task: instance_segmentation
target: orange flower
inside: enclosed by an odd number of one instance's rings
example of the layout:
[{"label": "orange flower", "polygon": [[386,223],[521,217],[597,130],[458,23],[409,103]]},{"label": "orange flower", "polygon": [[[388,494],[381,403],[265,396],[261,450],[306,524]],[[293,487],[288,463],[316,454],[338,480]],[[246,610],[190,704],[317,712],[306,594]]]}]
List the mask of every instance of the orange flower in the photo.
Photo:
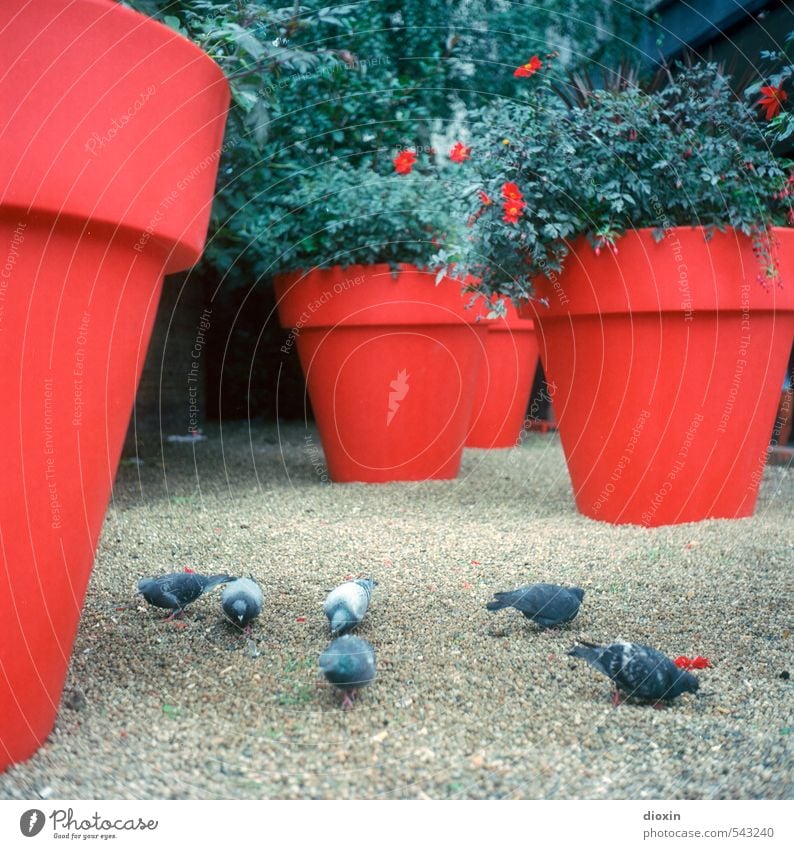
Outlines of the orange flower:
[{"label": "orange flower", "polygon": [[523,201],[523,195],[515,182],[507,182],[503,184],[502,191],[502,195],[506,200]]},{"label": "orange flower", "polygon": [[488,196],[486,192],[481,190],[478,194],[481,203],[485,206],[489,206],[493,204],[493,200]]},{"label": "orange flower", "polygon": [[755,106],[765,109],[765,113],[766,120],[770,120],[779,114],[783,103],[788,99],[786,94],[782,87],[770,86],[762,86],[759,92],[763,95],[759,100]]},{"label": "orange flower", "polygon": [[513,224],[518,223],[518,221],[526,204],[522,201],[518,200],[509,200],[505,202],[503,209],[504,214],[502,220],[508,223]]},{"label": "orange flower", "polygon": [[411,172],[414,164],[416,163],[417,159],[416,152],[409,150],[403,150],[394,159],[393,161],[395,169],[398,174],[407,174]]},{"label": "orange flower", "polygon": [[462,142],[458,141],[453,146],[449,153],[449,156],[452,161],[456,163],[461,164],[470,158],[471,150],[473,148],[465,146]]},{"label": "orange flower", "polygon": [[537,55],[533,55],[527,63],[521,66],[514,71],[514,77],[529,77],[533,75],[542,68],[543,64]]}]

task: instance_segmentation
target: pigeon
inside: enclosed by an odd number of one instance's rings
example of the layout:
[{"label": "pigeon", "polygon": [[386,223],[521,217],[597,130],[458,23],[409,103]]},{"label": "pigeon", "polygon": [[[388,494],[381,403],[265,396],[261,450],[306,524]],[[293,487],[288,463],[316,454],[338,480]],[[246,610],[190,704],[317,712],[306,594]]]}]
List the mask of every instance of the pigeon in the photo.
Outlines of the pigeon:
[{"label": "pigeon", "polygon": [[238,578],[226,584],[223,591],[221,601],[223,610],[229,620],[234,624],[250,632],[250,623],[261,613],[263,604],[263,594],[259,585],[251,578]]},{"label": "pigeon", "polygon": [[138,581],[137,590],[149,604],[158,607],[173,610],[166,620],[170,620],[182,613],[185,607],[197,599],[204,593],[220,585],[235,580],[232,576],[222,574],[211,576],[206,576],[199,573],[186,571],[186,572],[168,574],[154,578],[145,578]]},{"label": "pigeon", "polygon": [[357,689],[366,686],[375,678],[376,670],[374,649],[369,642],[361,638],[349,634],[334,639],[320,656],[319,665],[327,681],[342,691],[343,695],[342,709],[352,708]]},{"label": "pigeon", "polygon": [[521,612],[525,617],[534,621],[542,629],[551,628],[573,620],[577,614],[585,592],[579,588],[565,588],[554,584],[538,583],[518,588],[512,592],[495,592],[494,601],[487,604],[487,610],[492,611],[513,607]]},{"label": "pigeon", "polygon": [[372,591],[378,583],[371,578],[361,578],[343,583],[331,591],[325,600],[323,608],[329,620],[331,636],[340,636],[354,629],[363,619],[367,611]]},{"label": "pigeon", "polygon": [[663,701],[669,701],[685,692],[696,693],[699,687],[698,679],[686,670],[678,668],[673,661],[657,650],[646,646],[625,642],[615,642],[605,647],[587,643],[575,646],[568,654],[574,657],[581,658],[611,679],[616,687],[613,704],[620,705],[620,691],[631,697],[644,701],[651,701],[658,705]]}]

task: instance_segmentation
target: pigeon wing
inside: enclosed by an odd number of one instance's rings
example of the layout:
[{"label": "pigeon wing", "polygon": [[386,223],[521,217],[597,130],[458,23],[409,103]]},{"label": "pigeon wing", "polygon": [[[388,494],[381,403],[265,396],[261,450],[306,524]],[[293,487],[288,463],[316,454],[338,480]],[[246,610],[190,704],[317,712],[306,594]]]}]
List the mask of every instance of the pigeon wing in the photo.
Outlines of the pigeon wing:
[{"label": "pigeon wing", "polygon": [[625,652],[623,665],[619,675],[615,680],[627,694],[639,699],[650,699],[657,700],[665,697],[673,682],[668,665],[675,666],[665,655],[658,651],[649,647],[630,644],[631,648]]},{"label": "pigeon wing", "polygon": [[367,589],[356,582],[351,581],[340,585],[330,592],[324,603],[323,608],[329,621],[333,622],[334,615],[343,610],[343,618],[347,623],[348,628],[356,626],[363,619],[368,607],[370,595]]},{"label": "pigeon wing", "polygon": [[563,587],[551,584],[537,584],[520,588],[512,593],[512,606],[540,624],[552,625],[571,620],[576,614],[579,607],[579,599]]}]

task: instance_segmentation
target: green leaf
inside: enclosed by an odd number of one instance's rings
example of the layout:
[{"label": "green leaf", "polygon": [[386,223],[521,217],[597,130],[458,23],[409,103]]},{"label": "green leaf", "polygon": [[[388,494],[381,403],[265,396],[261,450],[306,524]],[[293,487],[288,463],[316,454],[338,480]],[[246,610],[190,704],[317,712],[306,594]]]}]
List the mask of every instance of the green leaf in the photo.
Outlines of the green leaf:
[{"label": "green leaf", "polygon": [[168,15],[165,15],[163,18],[164,23],[171,28],[185,35],[185,31],[182,27],[180,20],[176,17]]},{"label": "green leaf", "polygon": [[267,140],[269,134],[270,124],[270,112],[266,101],[260,97],[256,101],[250,109],[247,118],[247,124],[251,128],[254,141],[257,146],[261,148]]}]

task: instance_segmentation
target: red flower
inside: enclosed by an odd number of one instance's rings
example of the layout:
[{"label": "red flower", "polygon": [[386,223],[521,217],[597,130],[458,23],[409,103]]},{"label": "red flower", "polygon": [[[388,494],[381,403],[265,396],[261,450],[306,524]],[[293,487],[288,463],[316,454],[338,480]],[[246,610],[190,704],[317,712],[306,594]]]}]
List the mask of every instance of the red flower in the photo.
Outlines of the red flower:
[{"label": "red flower", "polygon": [[702,656],[698,656],[694,658],[690,658],[686,656],[679,656],[674,661],[675,665],[680,668],[689,670],[692,669],[700,669],[711,668],[712,665],[708,659]]},{"label": "red flower", "polygon": [[543,64],[537,55],[533,55],[527,63],[521,66],[514,71],[514,77],[529,77],[533,75],[542,68]]},{"label": "red flower", "polygon": [[417,159],[416,152],[409,150],[403,150],[394,159],[393,161],[395,169],[398,174],[407,174],[411,172],[414,164],[416,163]]},{"label": "red flower", "polygon": [[787,95],[782,87],[770,86],[762,86],[759,92],[763,95],[755,106],[766,110],[766,120],[770,120],[776,116],[780,112],[783,102],[787,100]]},{"label": "red flower", "polygon": [[471,150],[473,148],[465,146],[462,142],[458,141],[453,146],[449,153],[450,159],[456,163],[461,164],[470,158]]},{"label": "red flower", "polygon": [[503,184],[502,191],[502,195],[506,200],[521,201],[523,200],[523,196],[516,183],[511,182],[507,182]]},{"label": "red flower", "polygon": [[517,200],[509,200],[505,202],[503,209],[504,212],[502,220],[508,223],[514,224],[518,222],[523,210],[526,205],[523,201]]},{"label": "red flower", "polygon": [[786,182],[780,192],[773,195],[774,199],[784,199],[794,194],[794,173],[791,173],[788,177]]},{"label": "red flower", "polygon": [[628,139],[631,141],[636,141],[638,137],[637,131],[633,128],[628,131]]},{"label": "red flower", "polygon": [[493,204],[493,200],[488,196],[486,192],[481,190],[478,194],[479,198],[481,202],[484,206],[488,206]]}]

